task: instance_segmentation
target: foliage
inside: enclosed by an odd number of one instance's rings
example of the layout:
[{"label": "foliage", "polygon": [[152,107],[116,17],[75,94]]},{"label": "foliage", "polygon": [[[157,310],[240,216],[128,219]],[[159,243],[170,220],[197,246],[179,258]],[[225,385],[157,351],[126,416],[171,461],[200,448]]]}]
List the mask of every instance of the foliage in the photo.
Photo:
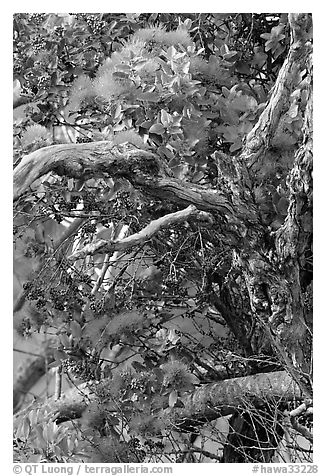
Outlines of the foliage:
[{"label": "foliage", "polygon": [[[176,205],[168,201],[160,202],[144,194],[122,178],[91,178],[86,181],[49,175],[40,185],[37,191],[26,195],[15,207],[15,248],[23,267],[24,295],[30,306],[15,321],[16,329],[23,337],[39,332],[55,334],[54,367],[62,366],[64,374],[76,384],[102,382],[92,388],[98,399],[87,408],[78,424],[56,425],[46,412],[31,413],[21,421],[16,432],[16,458],[20,461],[47,461],[142,462],[167,453],[166,442],[176,425],[173,409],[183,407],[185,398],[200,383],[281,368],[277,355],[266,351],[258,338],[250,356],[241,346],[210,299],[212,287],[219,295],[221,305],[230,306],[235,314],[244,316],[243,324],[247,333],[254,332],[245,276],[238,271],[233,259],[234,242],[231,233],[225,239],[222,227],[210,228],[191,221],[160,230],[153,238],[135,250],[105,255],[99,254],[72,263],[67,259],[70,254],[97,239],[114,240],[140,231],[154,219],[177,210]],[[255,125],[267,101],[289,47],[289,28],[285,14],[162,14],[14,14],[14,74],[28,103],[14,125],[15,160],[18,164],[24,154],[45,146],[69,141],[79,143],[110,141],[115,145],[129,143],[139,149],[154,150],[169,167],[175,178],[218,190],[216,151],[233,156],[242,148],[244,139]],[[261,163],[254,165],[253,196],[263,224],[270,230],[278,231],[287,216],[289,193],[286,178],[293,164],[294,152],[302,141],[303,117],[307,101],[303,72],[299,70],[298,85],[291,97],[291,103]],[[77,220],[80,225],[61,243],[60,238]],[[57,238],[57,243],[46,239],[47,234]]]}]

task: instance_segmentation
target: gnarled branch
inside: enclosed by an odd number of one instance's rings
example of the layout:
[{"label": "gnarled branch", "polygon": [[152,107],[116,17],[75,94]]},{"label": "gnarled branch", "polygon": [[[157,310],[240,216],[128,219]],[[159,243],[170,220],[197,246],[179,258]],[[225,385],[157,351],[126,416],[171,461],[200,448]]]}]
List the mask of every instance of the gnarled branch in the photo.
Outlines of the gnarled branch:
[{"label": "gnarled branch", "polygon": [[69,144],[55,145],[36,150],[23,158],[14,171],[14,201],[19,198],[41,177],[51,171],[59,175],[85,180],[91,177],[123,177],[136,187],[141,189],[144,193],[156,198],[172,201],[181,205],[194,205],[199,209],[205,211],[226,214],[233,216],[235,212],[225,195],[216,190],[211,190],[206,187],[189,183],[173,178],[169,170],[159,156],[147,151],[138,149],[130,145],[113,146],[109,140],[84,144]]}]

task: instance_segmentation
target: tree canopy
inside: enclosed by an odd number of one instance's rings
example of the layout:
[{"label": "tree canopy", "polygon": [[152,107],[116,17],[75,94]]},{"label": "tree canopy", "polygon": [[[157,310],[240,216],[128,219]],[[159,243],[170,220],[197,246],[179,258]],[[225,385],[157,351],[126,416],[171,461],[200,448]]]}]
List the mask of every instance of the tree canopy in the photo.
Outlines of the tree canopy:
[{"label": "tree canopy", "polygon": [[[14,457],[17,461],[72,462],[271,462],[312,461],[312,22],[310,14],[257,13],[235,14],[192,13],[98,14],[14,14],[14,226],[15,330],[22,342],[43,335],[38,354],[25,361],[14,380]],[[43,375],[53,375],[55,387],[32,401],[28,396]]]}]

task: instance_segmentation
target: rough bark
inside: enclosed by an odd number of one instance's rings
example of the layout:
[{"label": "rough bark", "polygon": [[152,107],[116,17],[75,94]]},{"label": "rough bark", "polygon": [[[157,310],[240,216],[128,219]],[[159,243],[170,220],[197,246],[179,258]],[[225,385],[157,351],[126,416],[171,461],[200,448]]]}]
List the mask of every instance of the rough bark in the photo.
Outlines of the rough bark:
[{"label": "rough bark", "polygon": [[280,345],[286,344],[291,360],[297,371],[305,375],[311,385],[312,370],[311,366],[312,336],[312,317],[304,305],[303,293],[312,279],[311,259],[312,253],[312,135],[313,128],[312,99],[312,59],[311,55],[307,64],[307,87],[308,97],[303,130],[303,142],[296,155],[294,165],[288,178],[288,183],[290,190],[290,203],[287,216],[283,226],[276,232],[276,245],[281,271],[287,280],[290,297],[288,305],[291,309],[291,319],[285,323],[279,337]]},{"label": "rough bark", "polygon": [[230,206],[227,199],[217,191],[208,189],[203,186],[183,182],[170,176],[172,174],[157,155],[145,150],[141,150],[129,145],[113,146],[109,140],[84,144],[65,144],[46,147],[39,149],[24,157],[14,171],[14,192],[13,197],[15,201],[26,192],[40,178],[51,171],[59,175],[84,180],[96,177],[123,177],[130,181],[135,187],[140,188],[145,193],[157,198],[169,199],[180,205],[195,205],[198,209],[209,212],[234,214],[234,210]]},{"label": "rough bark", "polygon": [[298,72],[300,72],[305,63],[310,50],[306,48],[306,44],[309,29],[311,25],[311,16],[303,13],[290,13],[288,18],[291,30],[291,45],[286,59],[283,64],[278,76],[277,80],[273,88],[271,96],[267,106],[262,113],[257,123],[247,136],[245,144],[240,156],[244,158],[248,167],[252,166],[255,161],[267,150],[278,126],[282,115],[288,110],[290,97],[294,87]]}]

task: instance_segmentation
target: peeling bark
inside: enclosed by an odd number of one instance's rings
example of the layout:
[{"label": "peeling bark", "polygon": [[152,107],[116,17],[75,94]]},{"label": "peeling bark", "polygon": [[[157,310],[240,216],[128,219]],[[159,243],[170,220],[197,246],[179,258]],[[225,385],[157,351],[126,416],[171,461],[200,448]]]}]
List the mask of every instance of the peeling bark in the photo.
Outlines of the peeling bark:
[{"label": "peeling bark", "polygon": [[180,205],[195,205],[199,210],[233,215],[234,211],[225,196],[217,191],[210,190],[205,187],[181,181],[170,176],[171,173],[158,156],[150,152],[129,145],[123,146],[113,146],[111,142],[102,141],[84,144],[67,144],[50,146],[39,149],[24,157],[14,171],[14,190],[13,199],[17,200],[40,178],[51,171],[61,176],[84,180],[96,177],[122,177],[130,181],[130,183],[152,197],[171,200]]},{"label": "peeling bark", "polygon": [[[308,87],[308,96],[303,133],[303,142],[296,155],[294,165],[288,178],[288,183],[290,190],[290,203],[287,216],[283,226],[276,232],[276,246],[281,271],[287,282],[289,293],[288,307],[290,308],[291,319],[286,323],[280,333],[281,345],[285,345],[297,370],[305,375],[311,386],[311,380],[312,322],[308,312],[305,308],[303,297],[303,292],[310,283],[312,278],[311,263],[309,264],[312,254],[312,133],[313,129],[312,118],[312,87],[311,56],[307,65],[308,73],[307,79]],[[306,270],[310,269],[310,275]],[[305,270],[303,274],[301,270]]]},{"label": "peeling bark", "polygon": [[304,69],[308,56],[310,52],[310,48],[305,45],[311,20],[310,15],[299,13],[289,14],[289,20],[292,40],[287,57],[279,73],[270,98],[256,125],[249,133],[246,138],[245,144],[240,157],[245,159],[245,162],[249,168],[269,147],[271,140],[274,136],[282,115],[288,110],[290,97],[296,84],[298,73]]}]

